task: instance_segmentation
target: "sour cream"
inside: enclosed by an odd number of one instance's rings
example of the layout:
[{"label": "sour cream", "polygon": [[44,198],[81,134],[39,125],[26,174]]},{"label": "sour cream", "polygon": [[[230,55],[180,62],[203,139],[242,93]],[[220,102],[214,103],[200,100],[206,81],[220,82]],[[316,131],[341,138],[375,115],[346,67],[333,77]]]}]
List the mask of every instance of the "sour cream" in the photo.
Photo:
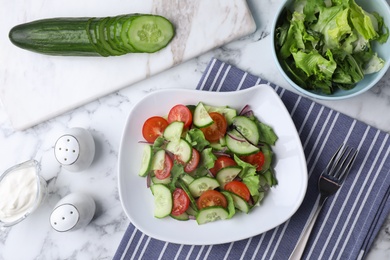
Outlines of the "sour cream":
[{"label": "sour cream", "polygon": [[9,170],[0,182],[0,222],[12,224],[19,221],[27,214],[32,212],[40,203],[45,193],[46,183],[37,173],[36,161],[28,161]]}]

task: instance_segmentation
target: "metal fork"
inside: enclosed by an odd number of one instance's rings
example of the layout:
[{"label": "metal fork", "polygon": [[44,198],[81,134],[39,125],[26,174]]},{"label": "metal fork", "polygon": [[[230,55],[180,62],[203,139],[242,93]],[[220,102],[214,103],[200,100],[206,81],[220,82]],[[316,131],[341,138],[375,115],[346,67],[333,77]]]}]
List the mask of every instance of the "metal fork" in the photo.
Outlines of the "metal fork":
[{"label": "metal fork", "polygon": [[312,229],[321,210],[324,204],[328,197],[335,194],[341,186],[343,182],[348,174],[352,166],[357,155],[358,151],[342,144],[337,150],[330,160],[328,164],[324,170],[321,174],[318,181],[318,188],[320,192],[320,198],[315,212],[306,228],[304,230],[297,244],[289,258],[289,260],[296,260],[300,259],[304,251]]}]

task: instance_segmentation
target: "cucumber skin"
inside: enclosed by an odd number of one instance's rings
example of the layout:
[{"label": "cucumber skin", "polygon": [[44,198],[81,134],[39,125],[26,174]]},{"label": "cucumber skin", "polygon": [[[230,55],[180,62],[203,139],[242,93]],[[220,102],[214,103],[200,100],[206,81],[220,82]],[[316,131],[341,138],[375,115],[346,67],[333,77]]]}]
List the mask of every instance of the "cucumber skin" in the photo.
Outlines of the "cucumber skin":
[{"label": "cucumber skin", "polygon": [[[172,39],[175,33],[174,28],[171,22],[162,16],[146,14],[140,14],[132,14],[109,17],[103,17],[99,18],[93,17],[67,18],[51,18],[38,20],[18,25],[12,28],[9,33],[9,39],[14,45],[23,49],[43,54],[62,56],[118,56],[130,53],[139,53],[143,52],[152,53],[156,52],[167,46]],[[169,23],[172,27],[172,37],[165,43],[158,48],[155,48],[148,51],[140,51],[128,45],[129,39],[120,38],[119,41],[126,42],[124,46],[122,42],[118,48],[112,48],[111,43],[118,41],[118,37],[109,41],[102,35],[96,35],[96,30],[102,29],[102,31],[111,28],[98,28],[107,24],[115,26],[126,21],[131,20],[130,22],[140,17],[147,17],[145,16],[159,17]],[[118,51],[118,49],[122,49],[127,43],[128,47],[125,51]],[[105,23],[101,24],[104,19],[106,19]],[[95,29],[95,33],[90,31]],[[119,17],[123,19],[116,19]]]},{"label": "cucumber skin", "polygon": [[17,25],[10,30],[9,37],[12,43],[20,48],[40,53],[51,55],[88,56],[101,56],[96,51],[95,47],[89,40],[86,29],[89,18],[57,18],[53,19],[47,19],[39,20],[24,24]]}]

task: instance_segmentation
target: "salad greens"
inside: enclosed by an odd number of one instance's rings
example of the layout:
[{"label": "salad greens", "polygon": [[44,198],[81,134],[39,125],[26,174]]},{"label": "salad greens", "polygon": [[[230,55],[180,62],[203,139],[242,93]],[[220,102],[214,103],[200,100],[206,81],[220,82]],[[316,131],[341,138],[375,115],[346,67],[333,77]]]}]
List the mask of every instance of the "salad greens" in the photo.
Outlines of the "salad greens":
[{"label": "salad greens", "polygon": [[275,47],[282,65],[295,82],[305,89],[321,91],[326,94],[332,94],[337,88],[346,90],[351,89],[368,74],[377,72],[383,68],[384,62],[372,48],[373,41],[384,43],[389,39],[389,29],[384,23],[383,18],[377,13],[368,13],[353,0],[295,0],[291,10],[286,10],[277,26],[275,36]]}]

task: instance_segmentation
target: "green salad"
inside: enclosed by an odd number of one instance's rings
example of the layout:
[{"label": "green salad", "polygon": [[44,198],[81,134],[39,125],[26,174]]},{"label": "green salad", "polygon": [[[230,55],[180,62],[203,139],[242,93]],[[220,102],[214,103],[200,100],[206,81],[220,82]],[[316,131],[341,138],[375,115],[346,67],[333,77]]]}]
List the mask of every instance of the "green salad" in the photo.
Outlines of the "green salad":
[{"label": "green salad", "polygon": [[249,106],[245,106],[240,112],[228,106],[218,107],[212,106],[199,102],[196,106],[179,104],[172,107],[166,117],[158,116],[152,116],[145,121],[142,128],[142,134],[145,140],[141,166],[139,175],[147,178],[147,186],[151,189],[154,199],[154,217],[159,218],[164,218],[168,216],[178,220],[196,219],[198,225],[222,219],[230,219],[236,214],[236,210],[244,213],[248,213],[263,200],[265,195],[277,182],[272,164],[273,160],[273,147],[278,138],[272,128],[259,120]]},{"label": "green salad", "polygon": [[306,89],[319,91],[330,95],[337,89],[349,90],[353,88],[365,75],[377,72],[383,68],[384,60],[379,57],[372,47],[374,41],[383,44],[388,40],[389,30],[381,16],[377,13],[368,13],[353,0],[295,0],[289,10],[285,10],[278,22],[275,34],[275,46],[277,54],[282,66],[290,75],[295,83]]}]

